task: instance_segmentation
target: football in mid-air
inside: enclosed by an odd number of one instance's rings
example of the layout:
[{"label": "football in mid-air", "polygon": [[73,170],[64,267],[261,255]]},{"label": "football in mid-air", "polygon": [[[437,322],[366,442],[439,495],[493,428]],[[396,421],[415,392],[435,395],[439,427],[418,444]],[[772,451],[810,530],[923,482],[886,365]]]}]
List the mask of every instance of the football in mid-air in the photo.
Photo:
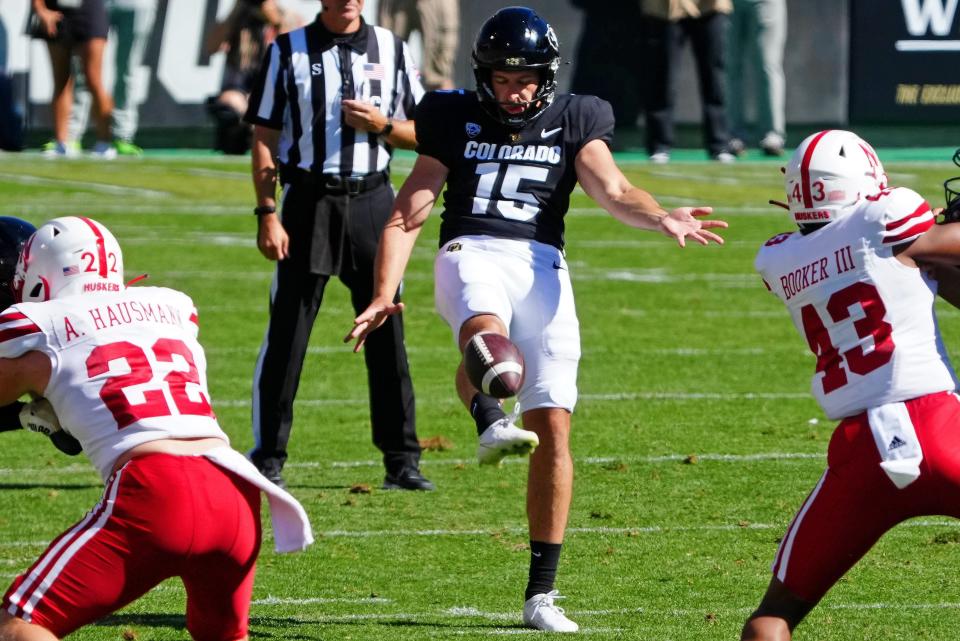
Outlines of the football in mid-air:
[{"label": "football in mid-air", "polygon": [[503,335],[490,332],[482,332],[473,336],[464,348],[464,366],[471,383],[483,393],[498,398],[506,398],[514,396],[520,391],[524,380],[524,360],[522,354],[515,344]]}]

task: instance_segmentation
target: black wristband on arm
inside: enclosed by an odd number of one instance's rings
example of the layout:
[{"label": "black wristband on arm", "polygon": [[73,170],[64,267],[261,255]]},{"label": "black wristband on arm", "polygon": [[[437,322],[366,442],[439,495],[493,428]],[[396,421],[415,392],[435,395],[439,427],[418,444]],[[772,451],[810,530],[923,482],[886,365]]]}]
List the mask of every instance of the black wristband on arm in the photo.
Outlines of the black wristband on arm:
[{"label": "black wristband on arm", "polygon": [[254,208],[253,212],[255,216],[259,217],[276,212],[276,206],[272,205],[262,205]]}]

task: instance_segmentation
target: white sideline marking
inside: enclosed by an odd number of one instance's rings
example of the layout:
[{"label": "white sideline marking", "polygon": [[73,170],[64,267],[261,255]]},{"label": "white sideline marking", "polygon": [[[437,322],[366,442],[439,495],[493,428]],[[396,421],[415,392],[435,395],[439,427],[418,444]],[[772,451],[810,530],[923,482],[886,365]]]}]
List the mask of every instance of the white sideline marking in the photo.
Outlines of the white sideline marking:
[{"label": "white sideline marking", "polygon": [[[292,617],[300,623],[328,623],[387,620],[405,620],[422,621],[429,619],[477,618],[500,622],[521,622],[520,610],[507,612],[482,611],[474,607],[454,607],[443,610],[435,611],[385,613],[361,613],[334,615],[302,616]],[[636,614],[663,617],[702,617],[707,611],[721,614],[745,616],[753,611],[752,607],[658,608],[638,607],[586,610],[566,610],[571,619]],[[857,610],[949,610],[960,609],[960,603],[952,602],[930,603],[877,602],[870,603],[830,604],[817,606],[818,610],[844,611]],[[501,628],[488,630],[447,630],[432,632],[430,636],[445,636],[451,634],[484,634],[489,635],[544,634],[538,631],[522,628]],[[616,628],[583,628],[581,632],[601,633],[620,629]],[[252,623],[256,623],[256,617],[251,617]]]},{"label": "white sideline marking", "polygon": [[[824,453],[788,453],[774,452],[741,455],[729,454],[696,454],[697,458],[702,461],[737,462],[762,461],[771,461],[824,458]],[[575,459],[578,464],[599,465],[614,463],[655,463],[685,460],[689,455],[675,455],[645,456],[585,457]],[[355,460],[353,461],[309,461],[289,462],[284,466],[288,468],[319,468],[328,467],[332,469],[367,467],[380,467],[383,461],[375,460]],[[32,469],[28,468],[0,468],[0,475],[38,475],[42,472],[48,474],[95,474],[94,468],[84,465],[70,465],[59,468]],[[430,466],[446,466],[469,465],[476,463],[474,459],[456,459],[434,460],[427,459],[420,463]],[[526,458],[508,458],[502,462],[507,465],[526,464]]]},{"label": "white sideline marking", "polygon": [[[436,536],[455,537],[493,536],[503,534],[525,535],[529,531],[526,525],[491,529],[465,529],[461,530],[447,529],[403,530],[374,530],[370,531],[330,530],[320,533],[319,537],[336,538],[421,537],[432,537]],[[586,534],[657,534],[677,532],[756,530],[765,530],[784,527],[779,525],[755,523],[740,525],[735,524],[692,526],[648,526],[626,527],[568,527],[565,531],[567,535]]]},{"label": "white sideline marking", "polygon": [[[764,356],[775,353],[793,353],[813,357],[809,351],[786,345],[771,347],[725,348],[643,348],[631,349],[630,353],[639,354],[686,356],[721,356],[725,355],[738,356]],[[205,350],[206,354],[242,354],[255,355],[260,351],[258,346],[234,346],[232,347],[212,347]],[[352,345],[335,345],[312,346],[307,349],[307,354],[353,354]],[[407,354],[446,354],[452,357],[455,353],[454,348],[450,346],[429,346],[425,347],[407,346]],[[202,306],[199,311],[202,319],[204,313],[234,313],[242,309],[235,306]],[[591,349],[583,349],[583,355],[607,354],[609,350]]]},{"label": "white sideline marking", "polygon": [[[605,249],[609,248],[640,249],[674,248],[675,244],[665,243],[660,239],[648,240],[628,239],[592,240],[587,239],[574,241],[576,250],[591,248]],[[747,247],[759,249],[764,241],[741,240],[725,240],[724,247],[737,246]]]},{"label": "white sideline marking", "polygon": [[199,215],[218,216],[228,215],[240,217],[249,209],[243,205],[206,205],[183,203],[169,203],[165,200],[159,201],[154,205],[144,205],[113,203],[105,203],[98,199],[86,199],[79,195],[66,202],[56,202],[46,203],[33,201],[18,207],[17,210],[24,213],[35,213],[67,212],[96,207],[98,212],[113,213],[120,213],[132,215],[148,215],[152,216],[158,213],[165,215],[180,215],[195,216]]},{"label": "white sideline marking", "polygon": [[112,195],[134,196],[148,198],[165,198],[173,195],[168,192],[94,182],[68,180],[57,178],[52,178],[23,174],[0,173],[0,180],[27,185],[62,186],[69,186],[88,191],[100,192]]},{"label": "white sideline marking", "polygon": [[332,597],[328,598],[321,597],[307,598],[283,598],[269,595],[265,598],[252,600],[250,605],[304,605],[338,603],[363,604],[385,604],[394,602],[392,599],[379,597],[347,598],[336,598]]},{"label": "white sideline marking", "polygon": [[[485,537],[503,535],[527,535],[528,529],[524,524],[509,527],[465,529],[383,530],[330,530],[313,532],[318,539],[331,538],[364,539],[414,537],[420,538],[435,537]],[[613,534],[636,536],[642,534],[666,534],[682,532],[721,532],[785,530],[787,524],[744,523],[740,524],[678,526],[594,527],[568,527],[565,532],[570,535]],[[372,603],[376,602],[393,603],[391,599],[376,597],[361,599],[348,599],[322,598],[292,600],[271,596],[253,603],[267,605],[324,603]],[[914,520],[899,524],[894,528],[960,528],[960,520],[941,521],[937,520]],[[0,548],[47,547],[50,541],[0,541]],[[31,563],[32,558],[4,560],[3,565],[25,565]],[[264,543],[272,539],[265,531]]]},{"label": "white sideline marking", "polygon": [[598,281],[608,281],[612,280],[656,284],[668,284],[694,282],[705,282],[724,287],[762,289],[762,282],[758,275],[751,273],[668,273],[664,268],[638,269],[593,269],[589,267],[572,273],[573,280]]},{"label": "white sideline marking", "polygon": [[[778,218],[784,220],[784,229],[789,230],[789,218],[785,211],[775,206],[732,205],[715,207],[713,217],[722,218],[729,215]],[[583,217],[612,217],[607,211],[597,206],[592,207],[570,207],[566,216]],[[693,201],[688,197],[677,197],[658,195],[657,199],[662,205],[673,206],[689,205]],[[760,239],[759,243],[748,243],[758,247],[764,241]]]},{"label": "white sideline marking", "polygon": [[623,308],[617,311],[623,315],[641,317],[652,315],[664,315],[675,316],[679,314],[685,314],[691,316],[715,318],[789,318],[789,313],[785,310],[778,309],[772,310],[699,310],[691,308],[681,309],[658,308],[653,310],[641,308]]},{"label": "white sideline marking", "polygon": [[[724,454],[707,454],[696,454],[698,460],[705,461],[732,462],[775,461],[806,459],[824,459],[826,454],[816,453],[763,453],[742,455]],[[626,455],[614,457],[576,457],[574,463],[582,465],[602,465],[614,463],[647,463],[678,462],[686,460],[689,455],[634,456]],[[285,468],[316,468],[329,466],[335,468],[380,467],[383,461],[375,460],[362,460],[360,461],[343,461],[325,462],[311,461],[286,463]],[[475,459],[459,459],[437,460],[424,459],[421,464],[431,466],[446,465],[455,466],[476,464]],[[502,460],[503,465],[525,465],[527,460],[518,456]]]},{"label": "white sideline marking", "polygon": [[161,271],[150,274],[158,279],[169,278],[195,278],[225,280],[239,280],[243,281],[260,280],[267,281],[273,278],[274,271],[253,270],[238,272],[213,271],[199,270],[184,270],[182,271]]},{"label": "white sideline marking", "polygon": [[[825,458],[825,453],[788,453],[774,452],[738,455],[734,454],[696,454],[698,461],[739,462],[780,461]],[[670,454],[671,455],[648,456],[584,457],[576,459],[576,463],[582,465],[601,465],[613,463],[647,463],[678,462],[686,460],[690,455]],[[20,476],[31,477],[45,475],[61,475],[78,474],[94,476],[96,471],[88,465],[69,465],[64,467],[54,468],[0,468],[0,476]],[[382,460],[355,460],[353,461],[297,461],[287,463],[284,467],[309,469],[314,468],[346,469],[364,467],[382,467]],[[455,466],[476,464],[475,459],[450,459],[438,460],[424,459],[420,464],[428,466]],[[510,465],[527,464],[527,458],[515,458],[504,459],[503,464]]]},{"label": "white sideline marking", "polygon": [[[730,393],[694,392],[631,392],[596,394],[579,394],[581,401],[620,401],[643,400],[676,400],[680,401],[701,400],[737,401],[744,400],[779,400],[808,399],[810,395],[806,392]],[[349,399],[297,399],[296,404],[307,407],[321,407],[333,405],[364,405],[369,402],[367,398],[351,398]],[[251,403],[250,399],[222,399],[213,401],[214,407],[249,407]],[[438,405],[456,405],[460,403],[459,399],[445,397],[440,399],[430,399],[426,402]]]}]

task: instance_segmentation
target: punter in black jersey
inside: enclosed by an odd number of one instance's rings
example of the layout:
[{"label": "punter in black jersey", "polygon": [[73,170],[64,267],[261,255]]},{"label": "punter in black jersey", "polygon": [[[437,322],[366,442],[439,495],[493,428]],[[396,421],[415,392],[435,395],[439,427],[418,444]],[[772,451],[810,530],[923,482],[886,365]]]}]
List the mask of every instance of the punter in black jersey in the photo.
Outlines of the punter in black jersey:
[{"label": "punter in black jersey", "polygon": [[460,364],[456,377],[457,392],[477,422],[480,463],[497,463],[507,454],[531,452],[527,508],[530,532],[531,562],[523,615],[525,624],[541,630],[571,632],[579,628],[553,604],[557,594],[553,586],[571,499],[573,471],[568,442],[571,414],[577,399],[576,377],[580,351],[579,330],[568,269],[564,256],[564,216],[577,181],[597,203],[627,225],[662,233],[684,246],[688,238],[703,244],[724,242],[709,229],[727,227],[726,222],[699,220],[713,210],[706,207],[681,207],[667,213],[648,192],[631,185],[616,166],[609,148],[614,122],[609,104],[592,96],[555,96],[559,51],[553,29],[529,8],[513,7],[500,10],[482,25],[472,53],[478,91],[437,92],[427,95],[418,107],[416,126],[419,156],[399,195],[379,245],[373,299],[345,340],[355,339],[359,351],[367,334],[404,306],[392,301],[420,230],[446,183],[439,252],[435,262],[436,306],[453,330],[461,348],[478,332],[495,332],[508,336],[524,354],[526,378],[518,397],[525,429],[517,428],[497,400],[474,389]]}]

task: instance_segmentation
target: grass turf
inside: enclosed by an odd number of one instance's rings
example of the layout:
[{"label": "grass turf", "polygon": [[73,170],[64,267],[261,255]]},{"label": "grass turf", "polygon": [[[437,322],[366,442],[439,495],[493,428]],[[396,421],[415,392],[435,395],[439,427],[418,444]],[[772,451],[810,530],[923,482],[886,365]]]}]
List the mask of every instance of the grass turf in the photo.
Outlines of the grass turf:
[{"label": "grass turf", "polygon": [[[557,588],[570,597],[561,603],[586,634],[619,639],[730,639],[760,598],[780,534],[823,469],[825,448],[832,428],[807,392],[814,362],[780,304],[766,292],[752,268],[753,253],[766,238],[791,226],[783,212],[764,203],[783,196],[775,161],[724,166],[690,161],[655,167],[625,157],[623,166],[632,181],[656,194],[665,205],[710,204],[730,225],[726,246],[679,249],[665,238],[623,227],[577,191],[568,218],[568,252],[582,330],[581,396],[571,437],[578,478]],[[455,398],[451,377],[457,358],[449,331],[432,309],[432,263],[439,219],[434,215],[417,244],[405,284],[407,338],[418,403],[419,436],[443,436],[452,448],[424,453],[423,470],[440,488],[430,495],[379,491],[383,471],[370,440],[363,361],[340,342],[354,316],[345,288],[332,281],[316,325],[301,386],[286,478],[311,517],[319,541],[303,555],[275,555],[268,539],[261,555],[251,614],[251,639],[481,639],[523,631],[519,615],[528,558],[524,506],[526,463],[518,460],[497,469],[480,469],[473,460],[475,437],[472,423]],[[52,162],[24,153],[0,156],[1,211],[39,223],[55,215],[84,214],[108,224],[124,247],[128,277],[149,272],[149,283],[184,289],[197,302],[215,410],[238,450],[251,447],[249,381],[266,320],[271,267],[257,252],[247,160],[206,156],[158,155],[107,163],[84,160]],[[932,517],[894,529],[830,594],[798,630],[796,639],[951,639],[960,620],[960,579],[955,571],[960,532],[951,521]],[[28,566],[49,540],[79,518],[99,497],[100,480],[84,461],[61,456],[36,434],[5,433],[0,451],[0,576],[6,583]],[[74,634],[76,640],[184,639],[184,591],[174,578],[115,615]],[[914,188],[939,204],[942,180],[955,168],[945,161],[889,164],[892,182]],[[942,326],[948,346],[958,345],[958,312],[942,306]],[[410,155],[395,161],[395,183],[410,169]],[[372,487],[370,493],[350,493],[357,484]]]}]

